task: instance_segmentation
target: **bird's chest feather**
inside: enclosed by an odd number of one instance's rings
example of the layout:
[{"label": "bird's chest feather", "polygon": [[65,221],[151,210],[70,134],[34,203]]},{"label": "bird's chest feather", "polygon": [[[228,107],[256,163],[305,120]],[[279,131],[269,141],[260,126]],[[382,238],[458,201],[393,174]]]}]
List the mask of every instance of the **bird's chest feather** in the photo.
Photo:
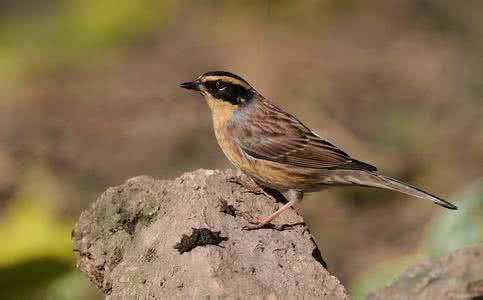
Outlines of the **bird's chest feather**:
[{"label": "bird's chest feather", "polygon": [[244,162],[241,156],[241,152],[237,145],[235,136],[234,135],[234,126],[232,119],[238,107],[229,103],[217,100],[207,99],[208,104],[212,111],[214,132],[218,143],[224,153],[231,163],[243,170]]}]

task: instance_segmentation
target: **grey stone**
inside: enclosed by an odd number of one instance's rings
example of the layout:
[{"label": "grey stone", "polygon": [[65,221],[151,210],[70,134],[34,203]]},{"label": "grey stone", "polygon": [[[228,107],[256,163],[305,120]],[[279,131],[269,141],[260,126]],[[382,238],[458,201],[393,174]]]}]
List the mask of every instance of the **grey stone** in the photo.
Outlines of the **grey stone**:
[{"label": "grey stone", "polygon": [[390,286],[377,292],[368,295],[367,300],[380,300],[439,299],[483,299],[483,247],[482,245],[461,249],[437,258],[423,260],[410,268],[398,278],[396,282]]},{"label": "grey stone", "polygon": [[73,246],[78,268],[82,271],[106,294],[108,299],[149,299],[218,297],[272,299],[289,298],[348,299],[345,289],[324,267],[322,257],[302,219],[293,209],[285,213],[274,223],[289,224],[284,230],[268,229],[245,231],[241,228],[248,224],[247,218],[267,216],[282,205],[262,195],[256,195],[228,179],[236,176],[234,171],[199,170],[187,173],[172,181],[163,181],[144,176],[133,178],[120,186],[109,188],[90,208],[83,212],[73,232]]}]

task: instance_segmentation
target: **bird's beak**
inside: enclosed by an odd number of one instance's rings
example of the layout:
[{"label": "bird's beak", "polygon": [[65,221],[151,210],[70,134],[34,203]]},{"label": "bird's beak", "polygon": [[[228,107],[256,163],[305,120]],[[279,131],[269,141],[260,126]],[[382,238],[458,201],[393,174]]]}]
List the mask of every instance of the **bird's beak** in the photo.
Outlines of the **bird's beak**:
[{"label": "bird's beak", "polygon": [[196,81],[190,82],[181,83],[180,86],[181,87],[187,89],[199,91],[201,90],[201,85],[199,81],[197,79]]}]

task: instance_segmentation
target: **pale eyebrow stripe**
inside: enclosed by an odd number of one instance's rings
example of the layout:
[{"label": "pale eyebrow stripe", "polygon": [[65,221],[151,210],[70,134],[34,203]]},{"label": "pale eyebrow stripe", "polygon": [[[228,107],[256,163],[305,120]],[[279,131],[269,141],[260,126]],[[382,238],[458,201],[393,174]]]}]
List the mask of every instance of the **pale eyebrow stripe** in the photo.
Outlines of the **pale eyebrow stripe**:
[{"label": "pale eyebrow stripe", "polygon": [[212,81],[221,80],[225,82],[227,82],[245,87],[246,88],[250,88],[250,85],[243,81],[238,79],[226,76],[206,76],[208,77],[204,77],[202,81],[204,82],[208,81]]}]

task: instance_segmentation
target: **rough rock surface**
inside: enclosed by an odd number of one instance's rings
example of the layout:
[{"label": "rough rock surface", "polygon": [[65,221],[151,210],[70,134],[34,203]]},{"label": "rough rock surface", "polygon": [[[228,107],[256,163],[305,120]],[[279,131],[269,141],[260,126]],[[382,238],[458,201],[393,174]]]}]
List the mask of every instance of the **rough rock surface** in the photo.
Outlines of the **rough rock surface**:
[{"label": "rough rock surface", "polygon": [[73,232],[73,245],[78,267],[111,299],[203,298],[207,297],[232,296],[247,298],[295,298],[344,299],[348,297],[344,288],[324,267],[322,257],[301,217],[293,210],[283,214],[275,223],[292,224],[283,230],[263,229],[252,231],[240,230],[243,226],[248,225],[247,216],[260,217],[268,215],[282,205],[263,196],[250,193],[243,187],[228,180],[236,174],[232,171],[198,170],[184,175],[172,181],[162,181],[144,176],[134,178],[119,186],[110,188],[87,210],[83,212]]},{"label": "rough rock surface", "polygon": [[367,297],[368,300],[405,299],[483,299],[483,246],[480,245],[455,251],[451,253],[437,258],[421,261],[401,275],[397,281],[392,285],[378,292],[371,294]]}]

